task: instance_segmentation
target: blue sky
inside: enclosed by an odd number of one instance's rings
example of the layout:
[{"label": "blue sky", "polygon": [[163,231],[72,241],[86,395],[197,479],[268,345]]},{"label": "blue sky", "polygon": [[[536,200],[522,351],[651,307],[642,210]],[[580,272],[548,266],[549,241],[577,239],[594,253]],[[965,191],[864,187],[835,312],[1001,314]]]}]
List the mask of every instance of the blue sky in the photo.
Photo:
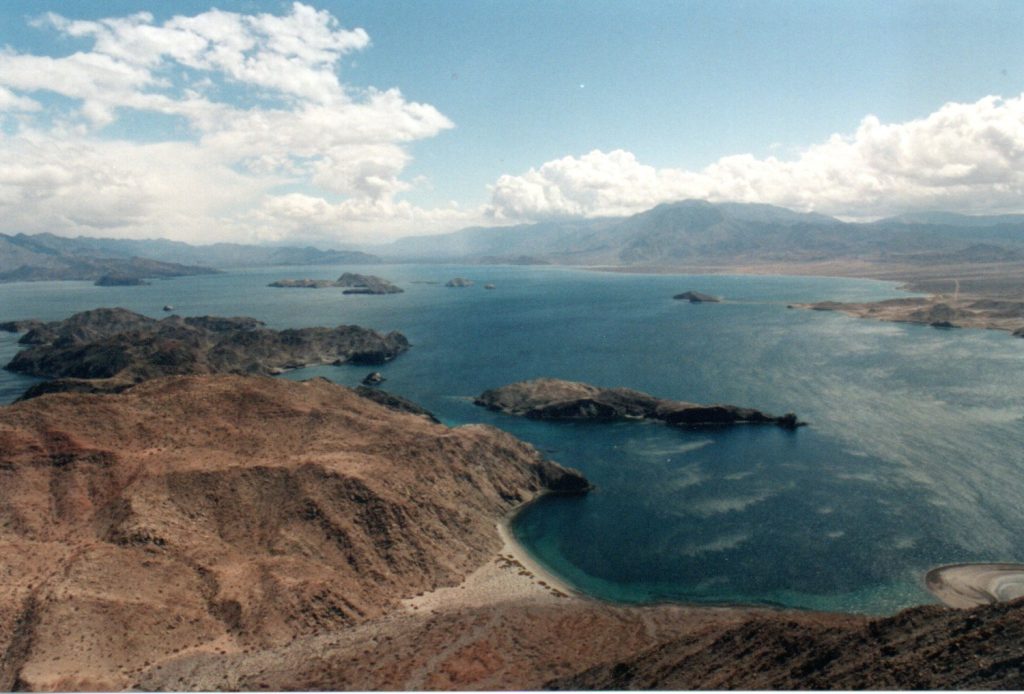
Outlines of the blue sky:
[{"label": "blue sky", "polygon": [[[186,240],[365,240],[453,229],[470,224],[519,222],[561,216],[627,214],[676,197],[765,202],[859,219],[937,207],[964,212],[1022,212],[1024,50],[1024,2],[650,2],[336,1],[127,2],[117,1],[7,2],[0,4],[0,88],[5,155],[47,175],[0,171],[0,207],[11,207],[1,232],[50,230],[71,235],[177,236]],[[231,34],[206,34],[202,58],[162,48],[144,61],[130,54],[139,24],[163,31],[178,18],[208,17],[213,5],[256,38],[237,58],[271,56],[270,66],[296,66],[295,84],[332,75],[344,97],[326,87],[292,88],[261,69],[242,74],[236,63],[209,59],[215,43]],[[274,47],[279,32],[304,40],[284,24],[245,23],[260,16],[318,22],[327,35],[349,37],[323,54]],[[266,152],[243,131],[260,108],[286,119],[289,110],[306,116],[291,134],[274,120]],[[96,21],[143,12],[153,15],[100,43]],[[126,87],[109,82],[111,67],[128,66]],[[85,73],[65,59],[75,54],[93,56]],[[217,192],[190,214],[185,205],[215,187]],[[183,193],[169,184],[199,169]],[[184,108],[184,89],[203,83],[197,96]],[[81,81],[55,88],[72,71]],[[312,141],[322,127],[323,152]],[[387,103],[370,103],[393,88]],[[64,18],[38,21],[49,10]],[[138,95],[162,95],[156,105]],[[76,153],[75,166],[57,160]],[[64,62],[41,64],[44,55]]]}]

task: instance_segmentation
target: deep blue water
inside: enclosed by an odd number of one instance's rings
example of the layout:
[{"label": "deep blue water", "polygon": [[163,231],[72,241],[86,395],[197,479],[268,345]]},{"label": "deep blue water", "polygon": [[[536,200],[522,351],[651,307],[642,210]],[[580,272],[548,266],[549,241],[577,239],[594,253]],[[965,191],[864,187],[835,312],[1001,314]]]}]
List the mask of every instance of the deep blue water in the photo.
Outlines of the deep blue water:
[{"label": "deep blue water", "polygon": [[[921,586],[921,574],[933,565],[961,561],[1024,561],[1024,340],[995,331],[947,330],[853,319],[837,314],[786,309],[786,303],[822,300],[871,300],[901,295],[891,283],[826,278],[620,275],[550,268],[399,266],[266,269],[163,281],[147,287],[101,288],[78,282],[0,284],[0,320],[32,317],[53,320],[90,307],[121,306],[158,317],[167,302],[183,315],[252,315],[277,328],[352,323],[405,333],[415,347],[383,368],[387,389],[415,400],[451,424],[485,421],[536,444],[553,459],[584,471],[598,488],[584,499],[547,498],[527,508],[516,520],[515,532],[536,557],[582,590],[603,598],[627,601],[741,602],[880,613],[932,600]],[[662,397],[750,406],[774,413],[794,411],[811,425],[792,433],[769,427],[682,431],[646,423],[603,425],[530,422],[474,408],[470,398],[488,388],[542,375],[640,389]],[[335,277],[346,269],[383,275],[407,290],[392,296],[343,296],[339,290],[272,289],[265,284],[284,277]],[[353,386],[370,369],[344,366],[301,369],[287,378],[322,376]],[[691,305],[670,299],[687,288],[722,295],[726,303]],[[1,372],[0,400],[11,401],[33,380]],[[449,289],[437,284],[460,274],[479,281],[472,289]],[[0,333],[0,362],[17,352],[16,336]]]}]

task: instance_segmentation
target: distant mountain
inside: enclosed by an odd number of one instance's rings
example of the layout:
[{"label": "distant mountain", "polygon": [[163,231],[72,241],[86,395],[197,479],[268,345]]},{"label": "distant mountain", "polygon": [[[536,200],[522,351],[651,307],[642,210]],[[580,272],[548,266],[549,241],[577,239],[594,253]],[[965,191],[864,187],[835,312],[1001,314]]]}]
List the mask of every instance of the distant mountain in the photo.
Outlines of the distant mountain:
[{"label": "distant mountain", "polygon": [[12,237],[0,235],[0,281],[71,280],[98,280],[103,277],[136,278],[161,278],[215,273],[217,271],[208,267],[167,262],[134,256],[113,258],[96,256],[52,247],[44,243],[36,243],[33,237],[20,236]]},{"label": "distant mountain", "polygon": [[662,205],[630,217],[558,221],[508,227],[470,228],[452,234],[401,239],[376,252],[393,260],[455,260],[467,262],[509,260],[581,265],[637,266],[656,265],[667,266],[705,263],[823,262],[844,259],[860,259],[893,262],[920,262],[934,254],[970,262],[994,262],[1005,252],[1006,260],[1016,259],[1024,249],[1024,216],[974,218],[949,214],[894,218],[867,224],[847,223],[825,215],[799,212],[764,204],[717,203],[689,200]]},{"label": "distant mountain", "polygon": [[1024,215],[967,215],[945,212],[932,211],[928,212],[910,213],[882,220],[883,223],[895,223],[958,227],[989,227],[1016,224],[1024,224]]},{"label": "distant mountain", "polygon": [[363,252],[344,250],[322,250],[314,247],[268,246],[222,243],[207,245],[195,245],[163,239],[131,240],[82,237],[68,238],[47,234],[29,235],[19,234],[15,236],[0,236],[0,241],[5,240],[22,247],[43,253],[72,254],[78,257],[126,258],[141,257],[172,263],[205,265],[219,268],[257,266],[323,264],[370,264],[380,262],[380,258]]},{"label": "distant mountain", "polygon": [[8,236],[0,234],[0,281],[65,280],[96,280],[106,275],[131,278],[156,278],[214,273],[216,268],[259,266],[330,264],[367,264],[381,262],[379,257],[356,251],[322,250],[311,247],[274,247],[223,243],[206,246],[196,246],[162,239],[146,240],[129,240],[80,237],[66,238],[49,234]]}]

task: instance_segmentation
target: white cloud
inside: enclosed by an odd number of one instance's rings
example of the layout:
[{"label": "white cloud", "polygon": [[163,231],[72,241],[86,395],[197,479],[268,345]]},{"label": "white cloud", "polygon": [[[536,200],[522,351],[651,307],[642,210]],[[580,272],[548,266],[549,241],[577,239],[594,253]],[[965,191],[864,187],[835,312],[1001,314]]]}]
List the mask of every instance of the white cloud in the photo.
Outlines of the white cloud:
[{"label": "white cloud", "polygon": [[[50,13],[33,22],[37,28],[92,42],[92,48],[61,56],[0,51],[0,123],[8,126],[0,138],[0,163],[0,179],[0,231],[123,236],[162,236],[191,241],[285,239],[291,234],[317,233],[323,241],[338,241],[354,234],[370,235],[374,223],[383,230],[422,223],[435,230],[434,219],[452,219],[452,210],[427,212],[395,198],[413,186],[401,177],[411,160],[407,143],[433,136],[454,125],[431,105],[407,101],[398,89],[352,90],[338,76],[343,57],[370,45],[365,30],[343,28],[331,14],[296,2],[286,15],[242,14],[212,10],[190,17],[176,16],[158,25],[150,13],[82,22]],[[115,129],[126,113],[169,115],[180,123],[175,131],[148,131],[142,143]],[[276,193],[283,189],[306,191],[302,195]]]},{"label": "white cloud", "polygon": [[870,218],[917,209],[944,209],[963,212],[1024,212],[1024,95],[1008,99],[991,96],[970,104],[950,103],[924,118],[896,124],[883,124],[874,116],[865,117],[851,136],[834,135],[825,142],[809,147],[795,159],[759,158],[747,154],[724,157],[700,171],[659,169],[640,163],[633,154],[622,150],[604,152],[596,150],[582,156],[553,160],[518,176],[504,175],[491,188],[490,215],[497,220],[534,219],[567,216],[631,215],[660,203],[688,198],[775,204],[799,210],[820,212],[854,218]]},{"label": "white cloud", "polygon": [[363,242],[378,240],[383,236],[414,235],[439,233],[480,222],[482,210],[461,208],[453,203],[450,207],[425,209],[413,205],[406,201],[396,201],[388,197],[374,199],[362,197],[351,198],[339,203],[332,203],[322,198],[298,193],[269,196],[246,219],[247,225],[259,239],[270,241],[291,239],[297,242],[314,243],[330,239],[337,228],[345,227],[351,240]]}]

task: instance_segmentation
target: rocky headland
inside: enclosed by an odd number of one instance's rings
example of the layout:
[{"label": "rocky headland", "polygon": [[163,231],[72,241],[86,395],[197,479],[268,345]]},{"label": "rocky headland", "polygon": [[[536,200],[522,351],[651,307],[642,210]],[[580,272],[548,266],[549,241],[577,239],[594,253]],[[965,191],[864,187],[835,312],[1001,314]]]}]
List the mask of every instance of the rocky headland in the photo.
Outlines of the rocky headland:
[{"label": "rocky headland", "polygon": [[939,328],[978,328],[1010,331],[1017,336],[1024,337],[1024,300],[1001,298],[932,296],[899,298],[875,302],[849,303],[829,301],[805,304],[794,304],[790,307],[822,311],[837,311],[854,317],[929,325]]},{"label": "rocky headland", "polygon": [[530,560],[503,527],[510,513],[544,492],[585,493],[590,487],[580,474],[546,460],[532,447],[489,426],[471,425],[453,429],[383,406],[320,378],[300,383],[262,377],[190,376],[153,379],[117,395],[55,394],[0,408],[0,665],[0,690],[276,690],[575,689],[1020,688],[1024,683],[1019,644],[1024,640],[1024,603],[998,604],[962,611],[932,604],[885,618],[739,607],[619,606],[580,598]]},{"label": "rocky headland", "polygon": [[57,322],[21,321],[0,325],[0,329],[28,329],[18,342],[26,346],[4,367],[8,370],[51,380],[33,386],[23,397],[70,390],[82,392],[118,392],[139,382],[160,376],[225,373],[268,375],[312,364],[382,364],[396,357],[410,347],[402,333],[383,334],[358,326],[317,327],[276,331],[251,318],[187,317],[171,316],[158,320],[120,308],[86,311]]},{"label": "rocky headland", "polygon": [[267,286],[281,288],[310,288],[315,289],[333,287],[344,288],[343,294],[368,294],[377,295],[401,293],[405,291],[384,278],[376,276],[345,272],[337,280],[299,279],[284,279],[273,282]]},{"label": "rocky headland", "polygon": [[772,424],[787,429],[794,429],[803,425],[792,412],[777,417],[755,409],[724,405],[704,405],[658,398],[639,391],[625,388],[601,388],[583,383],[547,378],[515,383],[486,391],[473,401],[476,405],[507,414],[542,420],[589,420],[593,421],[652,420],[679,427],[716,426],[740,424]]}]

